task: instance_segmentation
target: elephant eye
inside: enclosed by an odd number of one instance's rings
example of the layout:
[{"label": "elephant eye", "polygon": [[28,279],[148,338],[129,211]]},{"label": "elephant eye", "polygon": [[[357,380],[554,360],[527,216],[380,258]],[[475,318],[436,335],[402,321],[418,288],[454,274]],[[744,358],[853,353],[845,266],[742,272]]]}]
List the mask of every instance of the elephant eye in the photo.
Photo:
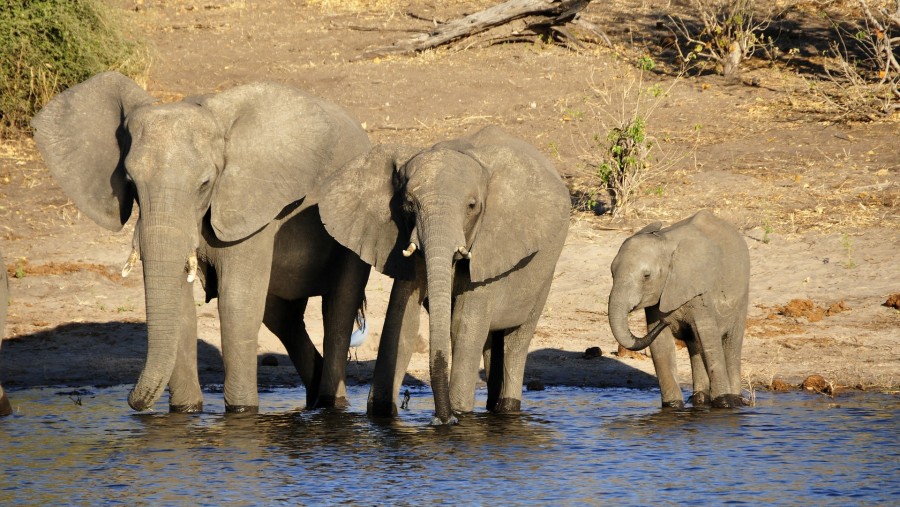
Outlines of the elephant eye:
[{"label": "elephant eye", "polygon": [[652,274],[648,271],[645,271],[643,274],[643,278],[646,280],[650,279],[651,275]]},{"label": "elephant eye", "polygon": [[477,202],[475,198],[472,198],[468,204],[468,207],[469,211],[473,211],[476,208]]},{"label": "elephant eye", "polygon": [[207,187],[209,185],[210,181],[210,177],[208,176],[201,181],[200,188],[203,189]]}]

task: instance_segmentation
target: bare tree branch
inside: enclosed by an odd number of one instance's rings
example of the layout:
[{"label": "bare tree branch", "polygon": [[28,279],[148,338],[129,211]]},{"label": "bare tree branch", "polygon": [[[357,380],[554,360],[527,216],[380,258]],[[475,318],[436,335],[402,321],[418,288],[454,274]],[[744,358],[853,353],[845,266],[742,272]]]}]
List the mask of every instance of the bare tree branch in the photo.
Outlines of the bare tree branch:
[{"label": "bare tree branch", "polygon": [[361,58],[370,58],[392,54],[406,54],[436,47],[472,35],[526,16],[540,15],[547,18],[547,23],[551,26],[561,25],[574,19],[577,14],[589,4],[591,0],[509,0],[492,7],[440,25],[434,30],[426,34],[419,35],[398,42],[393,45],[374,49],[363,54]]}]

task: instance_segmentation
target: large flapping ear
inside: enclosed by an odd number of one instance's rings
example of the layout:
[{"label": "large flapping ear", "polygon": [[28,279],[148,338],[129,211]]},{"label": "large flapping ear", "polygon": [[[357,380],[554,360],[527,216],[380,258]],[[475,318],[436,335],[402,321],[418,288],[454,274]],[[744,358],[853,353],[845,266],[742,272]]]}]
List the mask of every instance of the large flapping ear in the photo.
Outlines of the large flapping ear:
[{"label": "large flapping ear", "polygon": [[51,173],[67,195],[83,213],[103,227],[115,231],[120,230],[131,214],[135,193],[127,179],[124,162],[132,140],[125,126],[127,117],[139,107],[153,102],[153,98],[132,80],[116,72],[107,72],[95,76],[63,92],[50,101],[31,121],[37,145]]},{"label": "large flapping ear", "polygon": [[481,222],[471,248],[470,277],[474,283],[498,276],[516,266],[520,261],[541,249],[545,244],[566,231],[568,226],[570,203],[568,190],[550,162],[530,145],[507,135],[497,127],[488,127],[470,138],[475,146],[466,152],[478,161],[490,173]]},{"label": "large flapping ear", "polygon": [[224,166],[216,184],[211,204],[211,223],[217,236],[224,241],[240,240],[259,230],[282,212],[286,206],[305,198],[325,173],[338,167],[370,147],[368,138],[360,124],[337,106],[307,95],[292,87],[271,83],[255,83],[233,88],[222,93],[199,98],[199,103],[210,111],[220,124],[225,138]]},{"label": "large flapping ear", "polygon": [[321,219],[327,231],[340,243],[360,256],[362,260],[388,276],[403,279],[412,279],[414,275],[413,259],[402,256],[402,251],[408,246],[411,232],[407,227],[402,208],[403,195],[399,192],[403,182],[398,181],[398,170],[420,150],[406,146],[378,145],[332,173],[320,186],[314,195],[318,203]]},{"label": "large flapping ear", "polygon": [[659,309],[663,312],[670,312],[680,307],[696,296],[709,292],[712,288],[718,275],[718,266],[722,259],[722,251],[715,243],[700,238],[689,238],[681,240],[674,250],[670,261],[669,272],[660,297]]}]

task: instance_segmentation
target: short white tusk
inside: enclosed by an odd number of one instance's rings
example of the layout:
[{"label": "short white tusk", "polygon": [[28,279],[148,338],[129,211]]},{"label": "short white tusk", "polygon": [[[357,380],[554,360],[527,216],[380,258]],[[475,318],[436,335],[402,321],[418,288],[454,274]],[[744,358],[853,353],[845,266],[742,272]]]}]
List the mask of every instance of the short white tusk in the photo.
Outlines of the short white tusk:
[{"label": "short white tusk", "polygon": [[467,259],[471,259],[471,252],[467,250],[465,246],[462,246],[458,248],[458,252],[463,258]]},{"label": "short white tusk", "polygon": [[417,246],[416,244],[411,242],[406,250],[403,250],[402,253],[404,257],[409,257],[417,250]]},{"label": "short white tusk", "polygon": [[192,253],[188,259],[187,266],[187,282],[192,284],[195,279],[198,266],[198,262],[197,258],[196,253]]},{"label": "short white tusk", "polygon": [[139,256],[137,250],[133,248],[126,262],[121,271],[121,276],[126,279],[130,273],[133,269]]}]

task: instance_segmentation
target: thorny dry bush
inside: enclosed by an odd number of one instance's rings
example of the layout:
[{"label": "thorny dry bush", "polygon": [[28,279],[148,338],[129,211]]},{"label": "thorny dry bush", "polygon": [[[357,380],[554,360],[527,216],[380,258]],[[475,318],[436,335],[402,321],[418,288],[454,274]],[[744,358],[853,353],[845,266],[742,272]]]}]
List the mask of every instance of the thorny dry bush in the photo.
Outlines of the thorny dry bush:
[{"label": "thorny dry bush", "polygon": [[712,62],[724,77],[734,79],[739,76],[743,62],[760,52],[772,53],[774,46],[773,39],[765,37],[763,33],[771,23],[772,15],[762,13],[754,0],[693,0],[692,5],[699,19],[699,24],[690,22],[681,17],[669,15],[669,19],[673,23],[674,42],[683,71]]},{"label": "thorny dry bush", "polygon": [[860,20],[847,23],[832,21],[838,36],[830,46],[831,65],[826,67],[827,79],[812,88],[825,102],[829,110],[849,120],[868,120],[892,114],[900,109],[900,32],[900,0],[893,0],[893,4],[882,2],[873,8],[866,0],[857,0]]}]

